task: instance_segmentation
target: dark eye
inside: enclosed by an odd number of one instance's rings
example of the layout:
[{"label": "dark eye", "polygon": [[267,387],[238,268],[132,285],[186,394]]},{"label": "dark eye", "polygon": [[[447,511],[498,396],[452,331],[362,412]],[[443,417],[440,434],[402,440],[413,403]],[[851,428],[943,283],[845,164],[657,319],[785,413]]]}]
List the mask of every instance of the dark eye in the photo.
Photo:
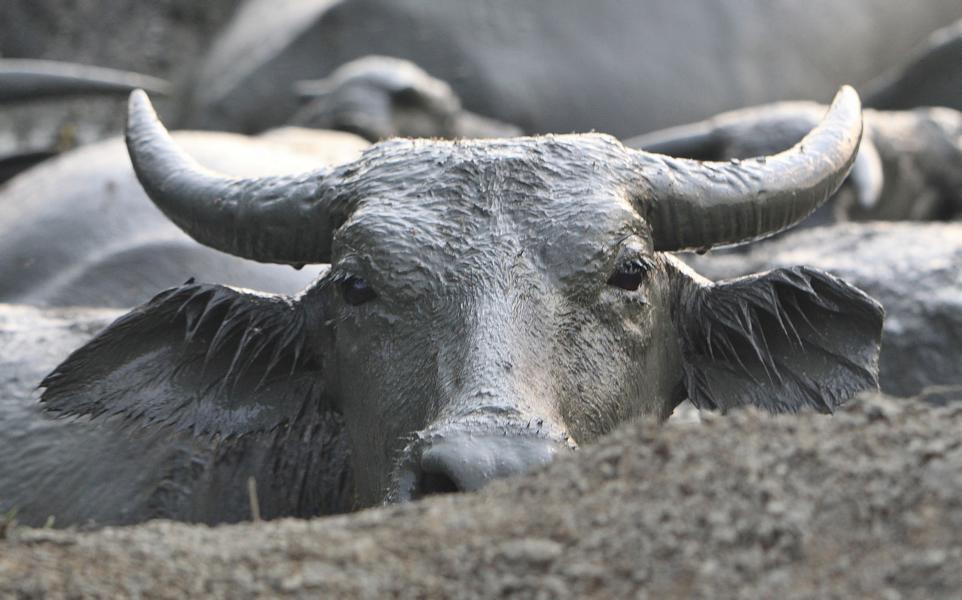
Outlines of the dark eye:
[{"label": "dark eye", "polygon": [[365,280],[359,277],[350,276],[339,283],[343,299],[349,304],[353,306],[357,306],[374,299],[378,296],[375,292]]},{"label": "dark eye", "polygon": [[615,286],[629,291],[633,291],[637,290],[646,277],[651,268],[650,262],[642,259],[634,259],[621,262],[606,282],[610,285]]}]

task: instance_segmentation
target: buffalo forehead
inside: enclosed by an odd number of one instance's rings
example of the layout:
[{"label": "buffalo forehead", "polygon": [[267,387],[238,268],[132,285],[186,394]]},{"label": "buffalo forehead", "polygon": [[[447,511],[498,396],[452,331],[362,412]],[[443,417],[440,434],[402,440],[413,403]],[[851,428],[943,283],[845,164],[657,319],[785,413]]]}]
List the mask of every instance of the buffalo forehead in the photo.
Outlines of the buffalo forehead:
[{"label": "buffalo forehead", "polygon": [[373,263],[379,271],[403,272],[429,265],[436,274],[462,270],[469,263],[488,268],[524,254],[532,261],[555,271],[583,270],[587,264],[602,259],[617,241],[632,233],[642,234],[645,226],[633,209],[629,196],[630,168],[624,149],[608,136],[585,135],[476,142],[392,142],[387,149],[366,158],[368,163],[354,186],[362,201],[337,234],[336,253],[358,255]]},{"label": "buffalo forehead", "polygon": [[502,204],[527,196],[550,207],[555,198],[569,196],[600,187],[616,187],[629,179],[632,168],[631,154],[613,137],[595,134],[485,140],[444,141],[440,140],[392,140],[373,145],[343,176],[343,185],[350,195],[364,204],[400,201],[405,205],[427,203],[436,198],[449,202],[460,197],[470,199],[473,206],[499,210]]}]

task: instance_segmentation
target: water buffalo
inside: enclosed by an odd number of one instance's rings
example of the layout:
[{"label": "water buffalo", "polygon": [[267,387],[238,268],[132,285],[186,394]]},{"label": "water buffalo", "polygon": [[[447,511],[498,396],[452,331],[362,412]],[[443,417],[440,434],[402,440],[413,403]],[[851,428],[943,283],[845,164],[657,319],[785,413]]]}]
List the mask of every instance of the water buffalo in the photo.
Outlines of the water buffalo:
[{"label": "water buffalo", "polygon": [[925,0],[909,3],[898,0],[816,0],[800,3],[759,0],[654,0],[645,2],[557,0],[472,0],[439,2],[428,0],[287,0],[251,0],[218,38],[191,85],[191,96],[184,108],[184,126],[254,132],[286,122],[298,105],[291,88],[297,80],[324,77],[348,61],[374,54],[406,59],[451,85],[468,110],[515,125],[530,133],[599,130],[622,137],[703,119],[720,112],[767,102],[826,97],[844,82],[866,83],[901,61],[934,30],[962,18],[962,4],[955,0]]},{"label": "water buffalo", "polygon": [[[942,220],[962,218],[962,113],[948,108],[935,107],[901,111],[863,111],[865,133],[852,174],[835,199],[821,208],[806,224],[816,224],[840,220]],[[809,102],[785,102],[738,110],[722,114],[705,121],[668,129],[629,139],[625,143],[633,148],[702,160],[730,160],[774,153],[790,147],[803,138],[825,112],[825,106]]]},{"label": "water buffalo", "polygon": [[[371,146],[357,161],[296,175],[232,178],[201,168],[169,138],[142,92],[132,95],[126,137],[134,168],[147,194],[169,218],[197,241],[245,259],[284,264],[329,263],[312,285],[293,297],[193,282],[169,289],[120,318],[71,355],[43,380],[42,404],[52,412],[123,423],[148,437],[165,428],[176,435],[252,444],[287,502],[279,512],[298,515],[305,498],[332,497],[324,485],[350,489],[355,507],[477,488],[491,479],[525,471],[636,417],[665,418],[685,397],[700,408],[726,409],[753,404],[779,413],[810,409],[828,413],[858,390],[876,387],[882,308],[863,292],[822,271],[799,266],[714,284],[696,274],[668,252],[750,241],[794,225],[835,191],[854,161],[862,129],[858,97],[849,87],[841,91],[822,123],[791,151],[740,163],[701,163],[630,150],[609,136],[593,134],[464,141],[392,140]],[[160,502],[172,517],[229,490],[206,479],[208,461],[187,457]],[[218,459],[237,471],[238,460],[229,451]],[[87,480],[77,483],[110,491],[108,482]],[[22,484],[29,474],[1,474]]]},{"label": "water buffalo", "polygon": [[[311,281],[318,270],[296,271],[288,267],[253,263],[200,246],[170,222],[149,202],[137,180],[121,138],[89,145],[56,157],[19,175],[0,188],[0,302],[50,306],[83,305],[106,307],[132,307],[148,299],[159,289],[175,285],[193,276],[208,280],[278,292],[295,292]],[[368,144],[363,140],[345,133],[282,129],[254,138],[233,134],[202,132],[181,132],[175,138],[206,167],[237,174],[274,174],[316,168],[318,164],[335,164],[355,158]]]}]

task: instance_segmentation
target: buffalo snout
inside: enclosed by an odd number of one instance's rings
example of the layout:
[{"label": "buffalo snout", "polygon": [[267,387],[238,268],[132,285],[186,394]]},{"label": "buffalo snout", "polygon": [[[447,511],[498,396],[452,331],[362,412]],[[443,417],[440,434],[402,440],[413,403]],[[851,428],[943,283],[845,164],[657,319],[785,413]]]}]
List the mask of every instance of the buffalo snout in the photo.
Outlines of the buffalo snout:
[{"label": "buffalo snout", "polygon": [[449,428],[419,434],[414,442],[405,448],[395,473],[394,481],[395,487],[389,495],[389,501],[402,502],[419,499],[430,495],[478,490],[493,480],[518,475],[551,462],[557,454],[575,448],[574,443],[561,436],[546,436],[542,431],[530,431],[531,427],[503,427],[492,430],[453,429]]}]

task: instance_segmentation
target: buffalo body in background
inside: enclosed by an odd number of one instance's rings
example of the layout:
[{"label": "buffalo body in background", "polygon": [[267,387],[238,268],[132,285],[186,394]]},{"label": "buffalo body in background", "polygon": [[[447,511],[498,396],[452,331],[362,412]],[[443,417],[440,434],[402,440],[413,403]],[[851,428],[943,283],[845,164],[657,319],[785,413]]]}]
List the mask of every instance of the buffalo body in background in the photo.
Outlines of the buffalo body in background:
[{"label": "buffalo body in background", "polygon": [[932,34],[926,44],[915,51],[912,56],[866,86],[867,105],[884,110],[903,110],[923,106],[942,106],[962,111],[962,19],[952,25],[939,30]]},{"label": "buffalo body in background", "polygon": [[[162,2],[143,2],[135,0],[88,0],[66,3],[61,0],[32,0],[0,2],[0,98],[8,95],[12,85],[5,76],[10,70],[6,65],[32,59],[77,63],[60,69],[58,88],[64,90],[62,74],[70,78],[80,76],[79,82],[89,78],[88,73],[101,67],[147,74],[170,81],[181,81],[195,68],[215,30],[227,20],[239,4],[240,0],[166,0]],[[91,85],[79,85],[72,90],[83,94],[41,98],[38,93],[20,102],[0,104],[0,181],[52,155],[122,133],[124,96],[113,98],[110,93],[90,95]],[[141,77],[134,86],[158,92],[164,87]],[[157,100],[159,109],[164,112],[178,93],[170,89],[171,95]],[[28,69],[27,73],[51,75],[49,66]],[[96,89],[104,90],[102,77],[96,74]],[[49,80],[41,87],[51,90]]]},{"label": "buffalo body in background", "polygon": [[587,3],[576,0],[472,0],[437,2],[429,0],[253,0],[246,3],[222,33],[191,84],[182,125],[251,132],[285,123],[299,106],[293,88],[295,81],[325,77],[348,61],[374,54],[406,59],[451,85],[469,111],[517,125],[530,133],[596,130],[624,137],[703,119],[719,112],[773,101],[826,98],[842,83],[866,84],[910,56],[912,50],[935,30],[962,18],[962,5],[956,0],[872,0],[788,2],[711,0],[627,2],[609,0]]},{"label": "buffalo body in background", "polygon": [[[166,81],[136,73],[53,61],[18,59],[0,59],[0,107],[6,108],[12,104],[42,101],[49,98],[60,99],[76,96],[125,96],[135,89],[144,89],[159,94],[166,93],[170,87]],[[13,119],[8,130],[0,120],[0,184],[22,171],[69,148],[79,141],[90,141],[97,138],[99,133],[88,130],[87,124],[81,124],[79,135],[76,127],[66,127],[59,121],[51,123],[25,124],[19,119]]]},{"label": "buffalo body in background", "polygon": [[[122,140],[117,139],[79,148],[29,170],[0,187],[0,302],[53,306],[82,305],[105,307],[130,307],[148,299],[157,291],[192,278],[291,294],[308,284],[318,271],[312,268],[299,272],[288,267],[256,264],[201,246],[173,225],[147,198],[135,176]],[[203,166],[237,174],[272,174],[315,169],[320,164],[335,164],[355,158],[368,143],[350,134],[291,129],[281,129],[256,138],[232,134],[186,131],[175,136]]]}]

